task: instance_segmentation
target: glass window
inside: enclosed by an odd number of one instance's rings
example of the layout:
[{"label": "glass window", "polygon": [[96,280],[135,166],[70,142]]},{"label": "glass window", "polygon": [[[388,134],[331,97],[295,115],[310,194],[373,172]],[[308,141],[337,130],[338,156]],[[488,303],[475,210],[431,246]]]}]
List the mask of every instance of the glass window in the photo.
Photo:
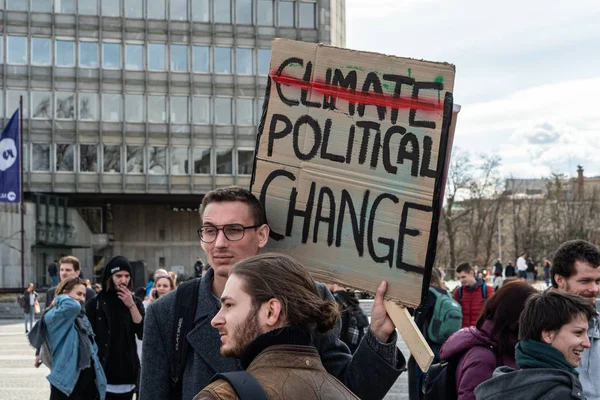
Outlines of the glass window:
[{"label": "glass window", "polygon": [[210,13],[209,4],[209,0],[192,0],[192,15],[193,21],[198,22],[210,22],[209,13]]},{"label": "glass window", "polygon": [[80,67],[97,68],[99,67],[98,56],[98,42],[89,42],[83,41],[79,43],[79,59]]},{"label": "glass window", "polygon": [[171,160],[170,167],[171,167],[170,171],[171,175],[185,175],[189,174],[188,147],[175,147],[171,148],[170,155]]},{"label": "glass window", "polygon": [[232,121],[231,112],[231,108],[232,98],[221,98],[217,97],[215,100],[215,108],[214,106],[215,114],[215,123],[218,125],[231,125]]},{"label": "glass window", "polygon": [[125,46],[126,58],[125,63],[126,61],[126,69],[131,70],[143,70],[143,44],[126,44]]},{"label": "glass window", "polygon": [[58,13],[63,13],[74,14],[75,12],[75,0],[55,0],[55,12]]},{"label": "glass window", "polygon": [[193,64],[194,72],[199,73],[210,73],[210,48],[207,46],[193,46]]},{"label": "glass window", "polygon": [[166,15],[165,0],[147,0],[147,13],[149,19],[157,19],[162,20],[166,19]]},{"label": "glass window", "polygon": [[283,1],[279,0],[279,26],[284,27],[294,27],[294,21],[295,17],[294,8],[294,2],[290,1]]},{"label": "glass window", "polygon": [[255,114],[255,124],[257,124],[261,121],[260,120],[264,105],[264,98],[257,98],[256,101],[257,109],[256,107],[257,111]]},{"label": "glass window", "polygon": [[211,165],[211,154],[210,149],[205,149],[195,148],[193,156],[194,166],[194,174],[210,174],[211,172],[210,163]]},{"label": "glass window", "polygon": [[125,17],[128,18],[143,19],[143,0],[124,0],[125,10]]},{"label": "glass window", "polygon": [[236,101],[236,125],[249,126],[253,125],[254,121],[253,116],[253,104],[254,100],[247,98],[238,98]]},{"label": "glass window", "polygon": [[220,74],[231,74],[232,70],[231,63],[231,57],[232,49],[229,47],[215,47],[215,65],[214,72]]},{"label": "glass window", "polygon": [[171,44],[171,71],[176,72],[188,72],[188,45],[181,45]]},{"label": "glass window", "polygon": [[121,43],[103,42],[103,68],[117,69],[121,68]]},{"label": "glass window", "polygon": [[80,172],[97,172],[97,157],[98,159],[97,145],[84,144],[80,144],[79,148],[80,162]]},{"label": "glass window", "polygon": [[115,122],[120,122],[122,119],[122,98],[121,94],[102,93],[102,107],[103,109],[102,114],[102,121]]},{"label": "glass window", "polygon": [[8,64],[20,65],[24,65],[28,63],[27,53],[28,55],[27,39],[25,36],[7,36],[7,60]]},{"label": "glass window", "polygon": [[33,37],[31,40],[31,46],[32,54],[31,61],[33,65],[47,66],[51,64],[51,38],[45,38]]},{"label": "glass window", "polygon": [[233,171],[232,149],[216,149],[216,173],[219,175],[232,175]]},{"label": "glass window", "polygon": [[52,92],[33,91],[31,92],[32,112],[32,118],[37,119],[51,119],[53,114],[52,109]]},{"label": "glass window", "polygon": [[159,43],[148,43],[148,66],[149,70],[156,71],[165,71],[166,63],[165,64],[166,54],[166,45]]},{"label": "glass window", "polygon": [[187,0],[170,0],[170,19],[174,20],[187,21]]},{"label": "glass window", "polygon": [[121,173],[121,145],[103,145],[103,171],[109,173]]},{"label": "glass window", "polygon": [[[31,0],[31,11],[38,12],[48,12],[48,13],[52,11],[52,0]],[[20,0],[15,0],[18,1]]]},{"label": "glass window", "polygon": [[93,93],[79,92],[79,119],[82,120],[96,121],[99,119],[98,102],[98,94]]},{"label": "glass window", "polygon": [[56,51],[55,58],[57,66],[72,67],[75,65],[75,45],[74,41],[70,40],[56,40]]},{"label": "glass window", "polygon": [[56,164],[56,171],[65,172],[70,172],[74,171],[75,153],[75,144],[56,144],[56,158],[55,156]]},{"label": "glass window", "polygon": [[101,1],[102,7],[102,14],[103,16],[112,17],[120,17],[121,15],[121,9],[120,0],[103,0]]},{"label": "glass window", "polygon": [[32,171],[50,171],[50,148],[49,144],[32,143]]},{"label": "glass window", "polygon": [[231,24],[231,0],[220,0],[218,1],[214,1],[213,5],[214,7],[214,22],[219,23]]},{"label": "glass window", "polygon": [[267,26],[273,26],[273,0],[258,0],[257,7],[257,24]]},{"label": "glass window", "polygon": [[236,0],[236,23],[239,24],[252,25],[252,0]]},{"label": "glass window", "polygon": [[[78,0],[78,11],[80,15],[98,15],[97,0]],[[133,0],[128,0],[131,1]]]},{"label": "glass window", "polygon": [[270,49],[259,48],[258,51],[258,72],[260,76],[268,76],[269,72],[270,63],[271,51]]},{"label": "glass window", "polygon": [[148,173],[155,175],[166,175],[166,148],[164,147],[151,146],[148,150]]},{"label": "glass window", "polygon": [[6,10],[13,11],[28,11],[27,8],[28,8],[28,4],[27,0],[7,0],[6,9]]},{"label": "glass window", "polygon": [[55,118],[60,119],[67,119],[71,120],[75,118],[75,95],[72,93],[59,92],[55,92],[55,98],[56,102],[55,107]]},{"label": "glass window", "polygon": [[244,75],[253,75],[253,49],[249,48],[236,48],[236,70],[237,74]]},{"label": "glass window", "polygon": [[0,90],[0,117],[3,117],[4,115],[4,94],[2,90]]},{"label": "glass window", "polygon": [[193,124],[210,124],[211,119],[210,118],[210,97],[198,97],[194,96],[192,101],[193,105],[193,114],[192,112],[193,118]]},{"label": "glass window", "polygon": [[315,29],[315,3],[309,3],[299,2],[299,24],[300,28],[306,28]]},{"label": "glass window", "polygon": [[149,122],[162,123],[166,123],[166,96],[162,95],[148,95],[148,118]]},{"label": "glass window", "polygon": [[172,96],[171,99],[171,123],[176,124],[184,124],[188,123],[188,96]]},{"label": "glass window", "polygon": [[127,122],[145,122],[145,106],[144,101],[145,99],[143,94],[133,94],[129,93],[125,95],[126,119]]},{"label": "glass window", "polygon": [[127,146],[127,173],[136,174],[140,174],[144,172],[144,163],[143,158],[144,146]]},{"label": "glass window", "polygon": [[238,150],[237,155],[238,153],[237,162],[237,175],[251,175],[253,170],[254,162],[254,150]]},{"label": "glass window", "polygon": [[6,117],[10,118],[13,114],[19,107],[20,101],[20,97],[23,96],[23,118],[27,118],[29,116],[28,112],[29,108],[28,98],[29,99],[27,91],[15,90],[6,90]]}]

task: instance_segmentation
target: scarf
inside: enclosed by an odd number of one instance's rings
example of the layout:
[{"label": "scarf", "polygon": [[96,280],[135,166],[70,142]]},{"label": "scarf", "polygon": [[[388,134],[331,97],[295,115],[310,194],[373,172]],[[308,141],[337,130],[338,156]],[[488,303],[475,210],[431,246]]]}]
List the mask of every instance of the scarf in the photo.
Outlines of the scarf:
[{"label": "scarf", "polygon": [[580,375],[567,361],[564,356],[560,351],[548,344],[533,340],[522,340],[517,344],[515,353],[517,366],[522,369],[531,368],[548,368],[559,369],[570,373],[577,377]]},{"label": "scarf", "polygon": [[312,336],[310,332],[302,328],[288,327],[283,327],[285,328],[276,329],[259,336],[249,345],[244,350],[240,356],[240,361],[244,369],[247,369],[256,356],[268,347],[278,345],[297,345],[310,346],[312,343]]},{"label": "scarf", "polygon": [[79,340],[78,339],[79,345],[78,368],[80,371],[90,367],[92,354],[91,349],[91,344],[93,333],[89,330],[84,318],[87,318],[84,310],[82,305],[82,309],[76,319],[74,323],[78,334]]}]

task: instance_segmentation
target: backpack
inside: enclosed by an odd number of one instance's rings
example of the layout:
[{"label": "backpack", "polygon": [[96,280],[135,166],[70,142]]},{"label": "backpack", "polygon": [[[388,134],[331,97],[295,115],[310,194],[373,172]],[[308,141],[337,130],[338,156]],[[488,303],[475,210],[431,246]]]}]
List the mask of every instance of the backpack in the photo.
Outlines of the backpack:
[{"label": "backpack", "polygon": [[337,292],[333,294],[337,302],[341,305],[342,317],[342,326],[340,334],[340,338],[350,349],[351,353],[354,353],[369,328],[369,320],[359,305],[354,305],[346,300],[343,294]]},{"label": "backpack", "polygon": [[[455,355],[448,360],[444,360],[431,366],[427,372],[423,389],[423,400],[456,400],[458,396],[456,389],[456,370],[459,362],[462,357],[468,350]],[[496,358],[496,368],[503,365],[502,357],[498,354],[496,348],[490,348]]]},{"label": "backpack", "polygon": [[436,343],[441,344],[445,342],[451,335],[462,327],[462,310],[461,305],[457,302],[449,295],[441,293],[434,289],[429,288],[429,292],[435,296],[435,304],[431,320],[427,327],[427,334],[430,340]]},{"label": "backpack", "polygon": [[[487,285],[484,283],[482,286],[482,296],[484,300],[484,302],[487,298]],[[459,303],[462,299],[463,293],[463,286],[461,285],[458,289],[458,293]]]},{"label": "backpack", "polygon": [[240,400],[270,400],[262,387],[251,374],[246,371],[236,371],[238,372],[220,373],[216,374],[211,380],[211,383],[219,379],[226,380],[233,388]]},{"label": "backpack", "polygon": [[176,291],[174,321],[172,334],[173,340],[173,349],[169,352],[170,378],[170,399],[182,399],[182,380],[187,358],[187,353],[190,345],[186,339],[187,335],[193,327],[197,304],[198,291],[200,286],[201,278],[196,278],[184,282],[179,285]]}]

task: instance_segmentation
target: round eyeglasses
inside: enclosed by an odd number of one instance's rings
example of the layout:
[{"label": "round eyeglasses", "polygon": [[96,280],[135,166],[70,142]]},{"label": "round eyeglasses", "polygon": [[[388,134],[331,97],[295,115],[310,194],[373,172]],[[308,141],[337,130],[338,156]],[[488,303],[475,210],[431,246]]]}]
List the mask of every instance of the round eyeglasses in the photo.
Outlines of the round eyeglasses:
[{"label": "round eyeglasses", "polygon": [[197,230],[198,235],[201,241],[205,243],[211,243],[215,241],[218,235],[218,231],[222,231],[226,238],[230,241],[238,241],[244,238],[245,230],[259,227],[263,224],[261,224],[250,226],[244,226],[241,224],[228,224],[221,227],[223,228],[219,228],[212,226],[204,226]]}]

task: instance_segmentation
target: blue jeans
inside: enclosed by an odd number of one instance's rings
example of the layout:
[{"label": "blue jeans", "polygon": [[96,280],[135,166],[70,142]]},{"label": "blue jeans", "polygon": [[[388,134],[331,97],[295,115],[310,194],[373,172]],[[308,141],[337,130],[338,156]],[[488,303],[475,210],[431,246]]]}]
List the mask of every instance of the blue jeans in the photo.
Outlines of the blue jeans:
[{"label": "blue jeans", "polygon": [[[24,313],[24,316],[25,330],[28,331],[33,327],[35,321],[35,317],[34,306],[30,306],[30,312],[28,313]],[[29,330],[28,327],[28,321],[29,323]]]}]

